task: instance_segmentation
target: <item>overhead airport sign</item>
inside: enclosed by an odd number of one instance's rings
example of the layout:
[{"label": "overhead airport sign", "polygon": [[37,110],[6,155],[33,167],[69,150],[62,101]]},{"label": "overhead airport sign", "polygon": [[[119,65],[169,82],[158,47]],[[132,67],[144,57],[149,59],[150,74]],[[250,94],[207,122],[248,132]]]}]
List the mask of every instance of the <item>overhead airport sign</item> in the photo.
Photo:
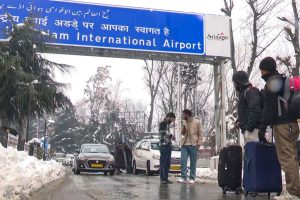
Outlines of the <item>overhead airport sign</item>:
[{"label": "overhead airport sign", "polygon": [[[110,49],[127,50],[168,53],[195,55],[209,55],[209,48],[207,48],[207,42],[216,45],[229,42],[229,31],[228,18],[223,19],[221,27],[215,27],[210,28],[207,24],[206,20],[214,22],[215,20],[219,21],[220,16],[207,16],[200,14],[191,14],[163,11],[142,9],[90,4],[71,1],[31,0],[0,0],[0,29],[5,30],[9,23],[9,15],[15,23],[22,23],[32,12],[34,15],[34,21],[40,29],[54,38],[53,44],[57,45],[100,48]],[[1,30],[0,39],[5,39],[8,37]],[[221,31],[215,30],[224,27]],[[207,28],[212,30],[207,32]],[[211,25],[216,26],[216,24]],[[224,52],[224,50],[219,51]]]}]

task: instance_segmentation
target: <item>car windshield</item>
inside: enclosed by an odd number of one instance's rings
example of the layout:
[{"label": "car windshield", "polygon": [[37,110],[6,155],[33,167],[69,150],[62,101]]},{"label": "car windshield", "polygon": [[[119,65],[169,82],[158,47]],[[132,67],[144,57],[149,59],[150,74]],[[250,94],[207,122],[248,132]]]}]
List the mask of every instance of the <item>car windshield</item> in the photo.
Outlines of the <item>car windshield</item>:
[{"label": "car windshield", "polygon": [[109,151],[107,147],[103,145],[93,145],[89,146],[83,146],[81,150],[82,153],[109,153]]},{"label": "car windshield", "polygon": [[151,143],[151,149],[154,150],[159,150],[159,143]]}]

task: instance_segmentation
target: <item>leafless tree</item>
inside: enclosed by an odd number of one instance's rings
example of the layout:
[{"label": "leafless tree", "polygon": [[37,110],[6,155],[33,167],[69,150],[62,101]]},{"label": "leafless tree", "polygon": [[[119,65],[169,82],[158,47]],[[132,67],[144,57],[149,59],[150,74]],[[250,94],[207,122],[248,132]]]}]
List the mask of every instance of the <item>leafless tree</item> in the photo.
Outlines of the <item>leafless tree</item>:
[{"label": "leafless tree", "polygon": [[174,112],[176,108],[177,98],[176,99],[177,91],[177,67],[176,63],[173,63],[168,66],[167,72],[163,75],[161,83],[159,87],[158,93],[159,97],[157,101],[157,106],[162,113],[165,114],[169,112]]},{"label": "leafless tree", "polygon": [[253,68],[258,57],[262,55],[274,42],[280,35],[283,31],[279,31],[270,41],[265,41],[266,36],[270,34],[270,33],[274,31],[273,29],[267,30],[266,28],[267,24],[269,21],[272,13],[278,4],[282,2],[282,0],[266,0],[262,1],[254,0],[246,0],[246,2],[249,6],[251,11],[251,22],[252,20],[251,34],[252,38],[251,43],[251,54],[249,63],[247,68],[247,72],[249,76],[251,75]]},{"label": "leafless tree", "polygon": [[[235,42],[234,38],[233,27],[232,20],[230,20],[230,34],[231,52],[231,64],[234,74],[237,70],[236,60],[235,51]],[[224,8],[221,9],[222,12],[227,16],[231,18],[232,17],[232,13],[234,6],[234,0],[224,0]]]},{"label": "leafless tree", "polygon": [[[280,20],[285,22],[289,25],[284,28],[284,29],[286,33],[286,38],[293,46],[295,55],[296,63],[295,67],[292,69],[292,73],[294,76],[298,76],[299,75],[300,63],[300,48],[299,23],[300,21],[299,16],[299,12],[297,6],[296,0],[292,0],[293,16],[294,19],[292,20],[287,19],[289,18],[283,17],[278,17]],[[292,66],[290,61],[291,59],[291,57],[282,58],[278,57],[279,60],[282,61],[283,64],[289,64],[288,68]],[[291,25],[292,27],[292,28],[290,27]],[[293,31],[292,29],[293,27]]]},{"label": "leafless tree", "polygon": [[145,64],[144,68],[145,74],[145,81],[149,91],[150,97],[150,110],[148,118],[147,131],[151,133],[152,128],[152,124],[154,116],[155,102],[162,79],[163,75],[164,76],[168,69],[170,64],[169,62],[160,61],[156,61],[150,60],[152,61],[146,61],[145,59]]}]

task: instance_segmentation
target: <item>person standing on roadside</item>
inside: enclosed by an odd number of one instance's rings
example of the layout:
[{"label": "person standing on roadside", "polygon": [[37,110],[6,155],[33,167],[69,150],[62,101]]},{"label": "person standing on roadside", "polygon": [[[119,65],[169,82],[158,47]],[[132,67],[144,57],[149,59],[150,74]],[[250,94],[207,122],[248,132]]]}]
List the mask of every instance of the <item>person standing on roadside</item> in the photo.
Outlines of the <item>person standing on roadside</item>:
[{"label": "person standing on roadside", "polygon": [[172,145],[171,147],[172,143],[173,136],[170,132],[170,126],[172,122],[174,122],[176,117],[174,113],[167,113],[165,120],[161,122],[159,126],[160,142],[160,170],[159,168],[161,183],[164,184],[172,184],[172,183],[168,178],[171,161]]},{"label": "person standing on roadside", "polygon": [[[179,183],[184,183],[184,184],[188,183],[193,184],[195,183],[197,158],[198,151],[202,143],[202,128],[199,120],[196,119],[192,117],[192,111],[187,109],[186,108],[183,112],[183,117],[184,121],[183,124],[182,133],[183,137],[181,141],[182,146],[181,149],[181,179],[178,180]],[[189,157],[190,159],[190,173],[189,182],[187,182],[187,162]]]},{"label": "person standing on roadside", "polygon": [[252,141],[259,141],[258,134],[261,119],[262,111],[262,96],[259,90],[252,85],[249,80],[247,73],[243,71],[239,71],[234,73],[232,79],[239,98],[238,99],[238,125],[244,137],[245,144]]},{"label": "person standing on roadside", "polygon": [[284,93],[284,87],[286,78],[285,75],[281,74],[277,71],[277,65],[275,60],[271,57],[265,57],[260,63],[259,68],[261,72],[262,78],[266,83],[265,87],[264,100],[264,107],[262,113],[262,118],[259,133],[259,140],[262,142],[267,142],[265,135],[267,126],[272,126],[274,134],[276,145],[276,149],[279,161],[282,169],[285,173],[286,177],[286,186],[287,192],[282,194],[283,195],[273,198],[278,200],[291,199],[300,199],[299,164],[297,160],[297,151],[296,144],[299,134],[299,127],[296,119],[290,115],[284,107],[283,103],[278,100],[282,97]]}]

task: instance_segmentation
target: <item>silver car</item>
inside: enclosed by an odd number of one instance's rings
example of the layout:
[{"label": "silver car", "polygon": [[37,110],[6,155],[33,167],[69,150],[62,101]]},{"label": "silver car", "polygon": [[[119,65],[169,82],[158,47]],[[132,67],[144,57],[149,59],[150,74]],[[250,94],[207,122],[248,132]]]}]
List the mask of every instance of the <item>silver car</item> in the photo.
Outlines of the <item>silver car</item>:
[{"label": "silver car", "polygon": [[73,166],[73,170],[74,174],[79,175],[81,171],[82,172],[104,172],[105,175],[109,174],[114,176],[115,172],[115,163],[113,155],[110,153],[109,149],[106,145],[102,144],[83,144],[80,149],[79,154],[75,157],[75,161]]}]

